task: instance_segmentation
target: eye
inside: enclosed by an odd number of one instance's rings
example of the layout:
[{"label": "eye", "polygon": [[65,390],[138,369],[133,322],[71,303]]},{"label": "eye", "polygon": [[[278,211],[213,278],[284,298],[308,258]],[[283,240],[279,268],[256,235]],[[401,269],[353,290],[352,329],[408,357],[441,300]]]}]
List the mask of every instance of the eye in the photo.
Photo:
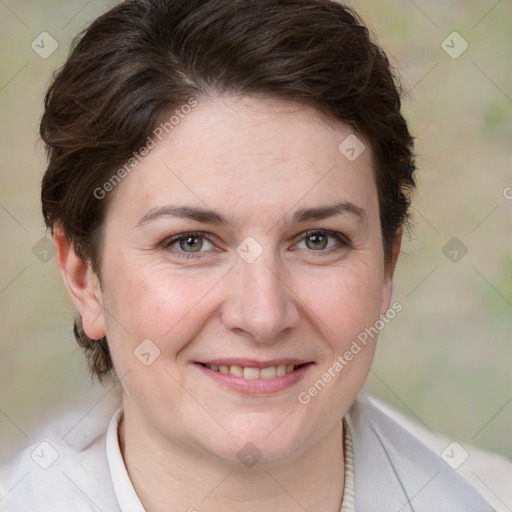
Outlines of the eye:
[{"label": "eye", "polygon": [[307,249],[313,251],[323,251],[331,249],[337,246],[341,247],[349,245],[348,244],[347,240],[339,233],[322,230],[314,230],[305,233],[303,239],[295,247],[299,249]]},{"label": "eye", "polygon": [[214,245],[201,233],[185,233],[169,238],[163,243],[163,247],[167,249],[170,248],[182,253],[195,253],[204,252],[213,249]]}]

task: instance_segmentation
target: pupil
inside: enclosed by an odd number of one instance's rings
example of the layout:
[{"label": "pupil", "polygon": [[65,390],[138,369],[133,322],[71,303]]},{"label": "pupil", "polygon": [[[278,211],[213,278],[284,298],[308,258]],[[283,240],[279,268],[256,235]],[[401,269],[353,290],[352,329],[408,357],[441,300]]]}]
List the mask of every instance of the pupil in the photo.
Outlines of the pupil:
[{"label": "pupil", "polygon": [[201,249],[202,245],[202,241],[201,238],[197,237],[190,236],[184,240],[182,240],[181,247],[184,250],[190,252],[195,252]]},{"label": "pupil", "polygon": [[309,248],[316,249],[322,249],[326,247],[327,239],[326,235],[322,235],[314,234],[315,235],[310,235],[307,240],[307,244]]}]

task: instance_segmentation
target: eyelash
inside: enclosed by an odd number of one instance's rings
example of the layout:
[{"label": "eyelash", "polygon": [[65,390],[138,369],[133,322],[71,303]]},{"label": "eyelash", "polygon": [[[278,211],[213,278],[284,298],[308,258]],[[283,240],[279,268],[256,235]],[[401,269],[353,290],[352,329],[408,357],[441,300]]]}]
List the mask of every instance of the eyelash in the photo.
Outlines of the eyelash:
[{"label": "eyelash", "polygon": [[[297,241],[295,245],[301,242],[309,236],[316,235],[323,235],[337,239],[337,244],[333,247],[316,251],[310,250],[311,254],[316,252],[324,254],[333,251],[351,247],[351,241],[344,235],[334,231],[319,229],[313,229],[301,233],[301,238]],[[196,232],[188,232],[177,235],[167,239],[161,244],[163,249],[169,249],[173,244],[189,237],[201,237],[213,244],[213,243],[208,237],[208,233],[194,231]],[[172,248],[178,257],[188,259],[195,258],[204,251],[188,252]]]},{"label": "eyelash", "polygon": [[329,230],[317,229],[314,229],[301,233],[301,237],[297,243],[302,241],[309,236],[318,234],[337,239],[337,244],[334,246],[327,249],[315,251],[311,250],[311,252],[326,253],[335,250],[339,250],[342,248],[351,247],[350,240],[346,236],[341,233]]},{"label": "eyelash", "polygon": [[165,240],[162,244],[162,249],[168,249],[170,248],[175,252],[177,256],[185,259],[196,258],[196,254],[201,252],[192,252],[188,253],[179,249],[171,248],[172,243],[173,244],[189,237],[201,237],[207,240],[213,244],[209,239],[207,233],[203,232],[187,232],[169,238]]}]

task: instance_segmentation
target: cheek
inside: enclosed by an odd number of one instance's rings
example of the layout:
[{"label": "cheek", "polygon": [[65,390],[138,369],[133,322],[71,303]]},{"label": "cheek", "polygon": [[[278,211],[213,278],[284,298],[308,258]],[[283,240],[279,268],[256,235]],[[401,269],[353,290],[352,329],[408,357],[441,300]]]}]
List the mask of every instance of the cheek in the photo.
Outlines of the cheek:
[{"label": "cheek", "polygon": [[107,336],[115,351],[115,345],[119,346],[117,351],[132,352],[144,339],[150,339],[157,345],[161,352],[177,352],[190,340],[211,312],[212,303],[209,293],[222,277],[221,273],[212,271],[185,276],[164,266],[139,265],[131,260],[116,261],[115,271],[110,273],[108,291],[105,295],[105,309],[111,313],[107,326]]},{"label": "cheek", "polygon": [[[317,318],[316,323],[322,325],[327,338],[337,345],[340,350],[363,330],[376,322],[379,318],[383,281],[378,264],[362,263],[358,265],[330,271],[329,277],[321,280],[312,277],[307,286],[302,285],[303,293],[303,301]],[[318,286],[319,281],[322,285]]]},{"label": "cheek", "polygon": [[213,285],[206,279],[193,279],[156,271],[138,273],[119,268],[118,275],[131,276],[116,284],[112,283],[111,292],[107,298],[106,308],[112,313],[107,324],[107,335],[109,347],[117,375],[122,379],[124,393],[136,403],[145,403],[147,407],[159,408],[163,393],[173,395],[176,407],[183,398],[178,382],[184,382],[184,368],[180,365],[179,353],[198,333],[206,321],[210,312],[204,297]]},{"label": "cheek", "polygon": [[305,384],[297,398],[301,407],[305,406],[313,417],[322,417],[327,425],[332,425],[348,407],[363,385],[372,363],[375,352],[377,338],[370,329],[379,318],[380,296],[383,283],[378,264],[364,264],[334,271],[325,287],[309,294],[309,306],[316,324],[322,331],[327,347],[318,367]]}]

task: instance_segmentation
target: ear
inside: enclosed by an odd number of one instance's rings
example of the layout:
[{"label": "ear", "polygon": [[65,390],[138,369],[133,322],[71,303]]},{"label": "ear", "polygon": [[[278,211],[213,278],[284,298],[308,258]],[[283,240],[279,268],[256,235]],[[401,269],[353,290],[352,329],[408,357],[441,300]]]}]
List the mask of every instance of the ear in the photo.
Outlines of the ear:
[{"label": "ear", "polygon": [[62,226],[55,226],[53,236],[56,252],[55,256],[58,269],[67,289],[69,295],[74,305],[81,317],[84,331],[90,339],[100,339],[106,335],[102,304],[102,294],[98,277],[93,271],[90,264],[85,262],[78,257]]},{"label": "ear", "polygon": [[385,264],[383,287],[381,297],[380,315],[384,315],[390,306],[393,288],[393,277],[396,264],[399,256],[402,238],[402,229],[399,229],[396,234],[392,246],[392,250],[391,259],[386,266]]}]

